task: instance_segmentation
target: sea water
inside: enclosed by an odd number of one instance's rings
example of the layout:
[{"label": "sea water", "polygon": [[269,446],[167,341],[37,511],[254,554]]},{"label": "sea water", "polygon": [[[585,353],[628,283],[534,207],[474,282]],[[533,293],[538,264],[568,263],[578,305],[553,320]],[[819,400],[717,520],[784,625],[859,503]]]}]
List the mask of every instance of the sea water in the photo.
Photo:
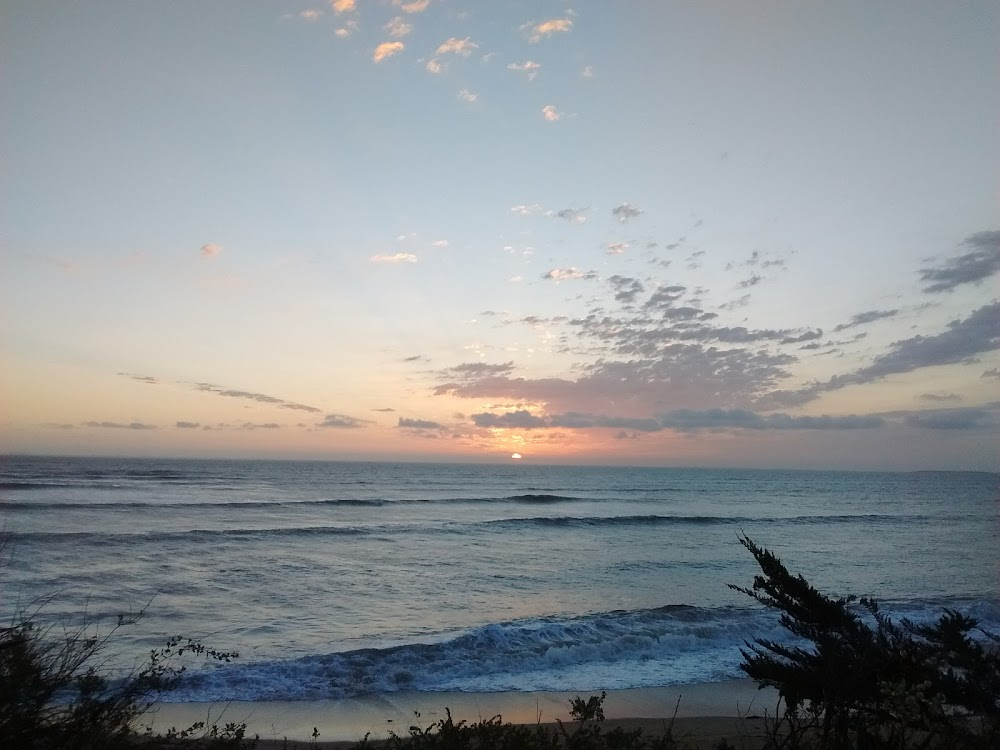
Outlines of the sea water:
[{"label": "sea water", "polygon": [[741,533],[773,551],[825,593],[876,597],[891,615],[929,622],[944,606],[966,611],[992,630],[1000,630],[1000,474],[945,472],[880,473],[483,465],[13,457],[0,458],[0,518],[7,537],[0,577],[0,615],[7,620],[25,611],[46,622],[111,627],[118,613],[145,609],[143,619],[113,639],[118,656],[141,655],[173,635],[193,636],[216,648],[239,650],[237,662],[195,666],[167,701],[319,699],[398,691],[592,690],[705,682],[740,676],[741,648],[749,637],[785,638],[776,615],[727,585],[751,586],[756,563],[738,541]]}]

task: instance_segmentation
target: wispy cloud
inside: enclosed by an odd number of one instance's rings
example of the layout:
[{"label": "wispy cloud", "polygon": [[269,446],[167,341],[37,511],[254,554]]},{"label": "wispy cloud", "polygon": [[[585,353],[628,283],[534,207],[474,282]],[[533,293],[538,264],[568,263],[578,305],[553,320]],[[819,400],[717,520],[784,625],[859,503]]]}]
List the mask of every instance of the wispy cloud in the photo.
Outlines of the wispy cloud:
[{"label": "wispy cloud", "polygon": [[667,429],[684,432],[743,430],[849,430],[878,428],[884,426],[886,420],[879,415],[815,416],[793,416],[784,413],[764,415],[741,409],[713,409],[699,410],[679,409],[654,417],[620,417],[580,412],[570,412],[545,416],[535,415],[524,409],[501,414],[487,413],[472,414],[471,418],[476,426],[486,428],[541,429],[546,428],[631,430],[641,432],[656,432]]},{"label": "wispy cloud", "polygon": [[436,58],[432,58],[427,62],[425,67],[426,71],[432,74],[439,74],[443,71],[444,67],[442,63]]},{"label": "wispy cloud", "polygon": [[340,414],[328,414],[317,426],[322,428],[343,429],[354,429],[363,427],[371,422],[346,415]]},{"label": "wispy cloud", "polygon": [[372,411],[385,413],[389,413],[397,411],[393,408],[389,407],[385,407],[383,408],[373,408]]},{"label": "wispy cloud", "polygon": [[457,93],[457,100],[467,103],[472,103],[476,102],[479,95],[467,89],[463,89]]},{"label": "wispy cloud", "polygon": [[996,421],[992,412],[986,409],[973,409],[957,409],[933,410],[909,414],[905,420],[909,426],[935,430],[973,430],[991,427]]},{"label": "wispy cloud", "polygon": [[399,252],[394,254],[378,254],[370,257],[370,262],[375,263],[386,263],[390,264],[403,263],[416,263],[418,259],[415,254]]},{"label": "wispy cloud", "polygon": [[838,332],[863,325],[880,320],[895,317],[900,311],[894,308],[893,310],[873,310],[855,314],[848,322],[837,325],[833,330]]},{"label": "wispy cloud", "polygon": [[581,224],[587,222],[586,208],[582,209],[565,208],[556,212],[553,216],[574,224]]},{"label": "wispy cloud", "polygon": [[587,79],[591,79],[595,76],[595,72],[593,66],[588,65],[583,68],[580,74],[581,78]]},{"label": "wispy cloud", "polygon": [[401,11],[408,14],[420,13],[426,10],[429,5],[429,0],[413,0],[409,2],[405,0],[393,0],[393,5],[400,8]]},{"label": "wispy cloud", "polygon": [[122,423],[110,421],[88,421],[83,423],[83,426],[92,428],[120,429],[141,431],[154,430],[158,428],[154,425],[134,421],[129,423]]},{"label": "wispy cloud", "polygon": [[935,293],[949,291],[963,284],[978,283],[1000,272],[1000,230],[977,232],[965,239],[961,246],[968,251],[936,267],[923,268],[920,272],[921,282],[932,282],[924,288],[924,292]]},{"label": "wispy cloud", "polygon": [[624,223],[638,216],[644,212],[628,203],[623,203],[611,210],[612,215],[620,222]]},{"label": "wispy cloud", "polygon": [[960,395],[953,393],[922,393],[916,397],[921,400],[940,403],[945,402],[958,402],[962,400]]},{"label": "wispy cloud", "polygon": [[659,420],[663,426],[685,432],[706,430],[711,431],[726,429],[774,430],[840,430],[869,429],[882,427],[886,420],[878,415],[818,416],[793,416],[781,413],[764,416],[746,410],[736,409],[715,409],[699,410],[678,409],[662,415]]},{"label": "wispy cloud", "polygon": [[401,42],[396,41],[392,42],[384,42],[380,44],[374,49],[372,58],[375,63],[379,63],[384,60],[401,52],[405,49],[405,45]]},{"label": "wispy cloud", "polygon": [[242,399],[275,406],[279,408],[314,413],[318,413],[322,410],[315,407],[283,399],[260,393],[225,388],[216,384],[200,382],[194,384],[196,389],[201,392],[212,393],[220,397]]},{"label": "wispy cloud", "polygon": [[545,38],[557,33],[565,33],[570,31],[573,25],[572,19],[568,18],[557,18],[544,21],[540,23],[529,22],[521,27],[521,30],[526,33],[530,42],[536,43]]},{"label": "wispy cloud", "polygon": [[435,53],[436,55],[453,54],[468,58],[474,50],[478,48],[477,44],[471,42],[469,38],[461,39],[453,37],[440,44]]},{"label": "wispy cloud", "polygon": [[552,269],[545,273],[541,278],[559,281],[572,280],[592,280],[598,278],[597,274],[594,270],[585,272],[573,267],[561,268]]},{"label": "wispy cloud", "polygon": [[804,404],[816,398],[822,393],[839,389],[851,385],[859,385],[879,381],[891,375],[902,374],[930,367],[975,362],[977,355],[1000,349],[1000,301],[978,308],[966,318],[953,320],[942,333],[931,336],[920,335],[895,342],[884,352],[875,357],[870,364],[851,372],[835,376],[824,382],[818,382],[793,391],[779,391],[769,394],[770,400],[777,404],[792,405]]},{"label": "wispy cloud", "polygon": [[515,205],[510,208],[510,213],[521,216],[539,215],[544,213],[544,209],[541,205],[534,203],[535,204]]},{"label": "wispy cloud", "polygon": [[444,425],[435,421],[421,419],[399,418],[397,428],[416,430],[445,430],[449,429]]},{"label": "wispy cloud", "polygon": [[398,16],[393,18],[384,25],[384,30],[388,32],[391,37],[396,38],[404,38],[412,32],[412,26],[401,17]]},{"label": "wispy cloud", "polygon": [[358,22],[352,19],[346,21],[344,26],[336,28],[334,31],[335,36],[342,39],[350,36],[359,29]]},{"label": "wispy cloud", "polygon": [[196,429],[200,427],[200,423],[196,422],[184,421],[177,421],[174,426],[179,429]]},{"label": "wispy cloud", "polygon": [[338,15],[356,10],[356,0],[331,0],[330,4],[333,11]]},{"label": "wispy cloud", "polygon": [[507,65],[507,69],[513,71],[523,73],[525,74],[528,81],[532,81],[538,76],[541,66],[541,64],[531,60],[526,60],[525,62],[521,63],[514,62]]},{"label": "wispy cloud", "polygon": [[638,295],[644,293],[644,287],[642,283],[639,279],[622,276],[617,274],[608,278],[608,282],[612,287],[615,292],[615,300],[623,303],[630,304],[634,303],[637,299]]},{"label": "wispy cloud", "polygon": [[122,372],[119,372],[118,375],[140,382],[153,385],[160,384],[161,381],[155,377]]},{"label": "wispy cloud", "polygon": [[555,122],[561,120],[565,115],[561,112],[553,105],[550,104],[543,107],[541,112],[544,119],[549,122]]},{"label": "wispy cloud", "polygon": [[223,249],[220,245],[213,243],[207,243],[201,246],[200,251],[203,258],[210,258],[219,255]]},{"label": "wispy cloud", "polygon": [[630,246],[628,242],[617,242],[615,243],[607,243],[605,246],[606,253],[610,255],[619,255],[624,253]]},{"label": "wispy cloud", "polygon": [[323,16],[323,11],[316,9],[308,9],[299,12],[297,17],[310,22],[314,22]]}]

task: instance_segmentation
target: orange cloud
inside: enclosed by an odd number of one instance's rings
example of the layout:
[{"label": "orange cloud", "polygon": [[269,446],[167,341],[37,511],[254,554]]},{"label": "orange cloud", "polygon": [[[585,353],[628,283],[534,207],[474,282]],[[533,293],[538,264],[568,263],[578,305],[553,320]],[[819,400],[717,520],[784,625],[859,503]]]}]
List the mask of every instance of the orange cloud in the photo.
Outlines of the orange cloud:
[{"label": "orange cloud", "polygon": [[393,5],[400,8],[404,13],[411,14],[424,12],[429,4],[429,0],[414,0],[411,2],[405,2],[402,0],[394,0]]},{"label": "orange cloud", "polygon": [[402,42],[385,42],[378,45],[373,52],[373,62],[378,63],[387,58],[397,54],[406,48]]},{"label": "orange cloud", "polygon": [[355,0],[331,0],[330,4],[335,13],[340,14],[356,10],[356,4]]},{"label": "orange cloud", "polygon": [[571,29],[573,24],[571,19],[567,18],[551,19],[535,25],[529,24],[525,26],[529,29],[529,41],[534,43],[539,41],[543,38],[551,35],[555,33],[562,33],[567,32]]}]

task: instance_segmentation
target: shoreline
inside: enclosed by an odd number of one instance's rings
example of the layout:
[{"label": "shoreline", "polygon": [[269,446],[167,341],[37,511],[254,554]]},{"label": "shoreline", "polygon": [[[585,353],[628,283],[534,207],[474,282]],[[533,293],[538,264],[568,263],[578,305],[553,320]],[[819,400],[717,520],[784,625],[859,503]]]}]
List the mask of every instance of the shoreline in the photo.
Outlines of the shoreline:
[{"label": "shoreline", "polygon": [[[423,728],[446,717],[446,709],[450,709],[453,720],[473,723],[500,715],[505,723],[533,725],[569,720],[569,702],[577,696],[586,698],[601,691],[564,691],[477,693],[407,691],[336,700],[208,703],[157,703],[141,721],[143,727],[151,724],[154,731],[162,732],[172,727],[182,729],[200,721],[222,725],[231,722],[247,724],[247,736],[259,735],[264,748],[268,741],[311,742],[314,728],[318,729],[320,743],[331,743],[326,747],[350,746],[369,733],[372,740],[386,739],[392,731],[403,737],[414,723]],[[604,704],[605,726],[643,727],[648,733],[663,729],[676,712],[678,728],[690,734],[719,737],[718,730],[734,737],[740,717],[757,717],[773,713],[779,697],[773,689],[758,690],[753,680],[746,678],[719,682],[609,690]]]}]

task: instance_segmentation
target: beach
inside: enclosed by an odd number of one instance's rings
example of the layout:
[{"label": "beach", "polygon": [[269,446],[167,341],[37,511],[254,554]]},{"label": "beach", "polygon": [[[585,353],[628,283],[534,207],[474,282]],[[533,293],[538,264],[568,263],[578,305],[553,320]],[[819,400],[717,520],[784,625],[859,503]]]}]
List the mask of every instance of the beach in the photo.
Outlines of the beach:
[{"label": "beach", "polygon": [[178,683],[159,697],[155,729],[233,722],[266,740],[310,741],[315,727],[321,740],[353,741],[406,733],[414,722],[425,728],[451,711],[455,720],[480,721],[500,714],[506,722],[530,725],[568,719],[569,699],[607,693],[607,721],[642,720],[652,729],[676,714],[688,732],[735,731],[738,716],[774,713],[775,695],[760,694],[741,669],[745,644],[757,637],[792,644],[776,613],[728,585],[751,586],[760,567],[739,542],[741,532],[780,555],[789,568],[828,595],[874,596],[891,617],[931,623],[945,607],[967,613],[990,631],[1000,630],[995,547],[996,475],[979,473],[782,471],[140,459],[54,459],[17,456],[4,465],[0,503],[12,551],[0,593],[0,609],[8,619],[32,601],[46,601],[36,614],[40,624],[83,626],[107,635],[121,612],[145,611],[137,623],[117,629],[101,654],[102,663],[135,666],[178,635],[238,656],[219,662],[192,653],[169,662],[185,669]]},{"label": "beach", "polygon": [[[446,717],[446,708],[454,720],[473,723],[500,715],[504,722],[529,725],[570,721],[569,700],[590,695],[577,692],[539,691],[494,693],[406,692],[324,701],[301,701],[159,704],[149,716],[156,731],[189,726],[195,722],[218,723],[246,723],[248,735],[259,735],[264,743],[311,742],[316,728],[319,741],[353,744],[367,735],[374,740],[387,738],[391,732],[404,736],[412,724],[424,728]],[[644,733],[659,734],[676,714],[675,736],[684,736],[692,743],[740,736],[741,731],[759,732],[765,712],[773,717],[778,694],[770,689],[761,690],[749,679],[677,686],[607,691],[605,703],[606,727],[643,728]]]}]

